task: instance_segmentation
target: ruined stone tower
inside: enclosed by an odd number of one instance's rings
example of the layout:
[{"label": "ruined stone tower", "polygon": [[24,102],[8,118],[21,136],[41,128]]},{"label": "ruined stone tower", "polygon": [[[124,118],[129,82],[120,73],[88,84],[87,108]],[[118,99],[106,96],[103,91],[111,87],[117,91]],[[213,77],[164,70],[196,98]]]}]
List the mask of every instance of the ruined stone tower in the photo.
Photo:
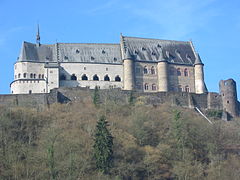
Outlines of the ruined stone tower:
[{"label": "ruined stone tower", "polygon": [[223,110],[227,112],[231,117],[237,117],[239,115],[238,110],[237,92],[236,89],[236,83],[233,79],[229,79],[227,80],[221,80],[219,84],[220,92],[220,96],[221,94],[222,100]]}]

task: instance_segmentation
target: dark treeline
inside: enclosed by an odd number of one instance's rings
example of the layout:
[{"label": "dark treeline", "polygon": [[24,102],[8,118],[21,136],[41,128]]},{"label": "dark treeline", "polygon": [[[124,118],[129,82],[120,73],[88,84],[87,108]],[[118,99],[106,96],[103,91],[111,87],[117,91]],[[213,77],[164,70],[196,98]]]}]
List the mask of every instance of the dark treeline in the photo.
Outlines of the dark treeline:
[{"label": "dark treeline", "polygon": [[[181,179],[185,180],[200,179],[214,180],[239,179],[240,171],[240,158],[238,155],[240,135],[240,129],[239,118],[231,122],[224,122],[217,118],[219,117],[211,118],[215,124],[210,124],[195,112],[191,110],[178,107],[172,107],[166,104],[159,106],[151,106],[143,105],[140,100],[134,104],[132,99],[129,104],[123,105],[118,105],[113,102],[98,103],[96,98],[94,104],[89,100],[88,102],[64,104],[54,104],[44,110],[38,111],[37,109],[23,108],[16,108],[0,107],[0,179],[7,180],[38,180],[49,179],[72,180],[81,179],[85,180],[106,179],[146,180],[155,179]],[[98,170],[94,153],[94,147],[97,122],[104,116],[109,126],[107,127],[113,138],[113,142],[111,160],[111,166],[101,171]]]}]

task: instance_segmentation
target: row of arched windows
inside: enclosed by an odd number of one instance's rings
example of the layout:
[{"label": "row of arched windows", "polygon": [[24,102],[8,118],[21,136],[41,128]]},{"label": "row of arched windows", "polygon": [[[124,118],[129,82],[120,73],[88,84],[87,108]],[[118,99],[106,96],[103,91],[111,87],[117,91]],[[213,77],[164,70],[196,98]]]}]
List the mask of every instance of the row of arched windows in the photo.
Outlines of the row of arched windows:
[{"label": "row of arched windows", "polygon": [[143,70],[143,74],[156,74],[156,71],[154,66],[153,66],[150,68],[149,68],[146,66],[144,66]]},{"label": "row of arched windows", "polygon": [[[90,80],[86,74],[84,74],[81,76],[81,80]],[[95,74],[92,78],[93,81],[99,81],[99,79],[98,75]],[[70,78],[70,80],[77,80],[77,76],[74,74],[72,74]],[[118,74],[117,76],[115,76],[114,80],[118,82],[122,81],[121,80],[121,79]],[[61,76],[60,74],[60,80],[66,80],[66,75],[62,74]],[[110,77],[107,75],[104,76],[104,81],[110,81]]]},{"label": "row of arched windows", "polygon": [[[30,73],[29,78],[31,78],[36,79],[38,76],[38,79],[44,79],[44,74],[40,74],[37,76],[36,74],[32,73]],[[28,78],[28,74],[27,73],[23,73],[23,78]],[[17,74],[19,75],[15,75],[15,79],[16,79],[18,78],[16,77],[21,78],[21,73]]]},{"label": "row of arched windows", "polygon": [[186,67],[183,71],[181,68],[174,69],[176,68],[171,67],[170,70],[170,75],[185,76],[185,77],[189,76],[189,71]]},{"label": "row of arched windows", "polygon": [[188,85],[184,86],[179,85],[178,87],[178,91],[181,92],[190,92],[190,89]]},{"label": "row of arched windows", "polygon": [[157,88],[156,84],[151,84],[145,83],[144,86],[144,90],[149,90],[156,91],[157,89]]}]

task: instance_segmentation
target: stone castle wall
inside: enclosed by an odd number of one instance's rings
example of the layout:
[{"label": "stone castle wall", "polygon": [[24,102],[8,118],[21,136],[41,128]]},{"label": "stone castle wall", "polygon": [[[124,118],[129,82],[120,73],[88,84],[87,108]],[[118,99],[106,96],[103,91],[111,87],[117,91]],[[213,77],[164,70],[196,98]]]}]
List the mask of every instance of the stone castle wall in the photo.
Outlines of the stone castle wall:
[{"label": "stone castle wall", "polygon": [[[151,93],[132,91],[134,92],[118,89],[99,89],[100,98],[101,102],[105,102],[110,101],[114,102],[118,104],[128,104],[132,92],[132,94],[136,102],[148,105],[159,105],[165,103],[169,103],[174,106],[180,106],[184,107],[191,108],[197,107],[203,110],[211,109],[214,110],[224,110],[222,102],[222,98],[220,94],[216,93],[210,93],[200,94],[181,92],[159,92]],[[42,108],[46,107],[51,104],[56,103],[81,102],[87,102],[91,101],[95,90],[91,89],[78,87],[72,88],[63,88],[53,89],[50,93],[40,94],[29,94],[7,95],[0,95],[0,105],[11,107],[16,106]],[[239,106],[240,108],[239,102],[237,102],[239,110]]]}]

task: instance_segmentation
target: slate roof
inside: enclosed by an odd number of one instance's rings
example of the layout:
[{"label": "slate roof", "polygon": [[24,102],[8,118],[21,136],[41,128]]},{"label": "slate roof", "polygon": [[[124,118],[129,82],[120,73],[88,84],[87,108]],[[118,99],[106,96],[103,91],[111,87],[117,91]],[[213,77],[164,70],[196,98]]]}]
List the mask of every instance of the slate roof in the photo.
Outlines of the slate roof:
[{"label": "slate roof", "polygon": [[[93,43],[89,44],[85,43],[58,43],[50,45],[42,44],[40,45],[27,42],[23,42],[21,52],[18,61],[24,61],[47,62],[73,62],[96,63],[101,63],[122,64],[122,60],[127,57],[131,57],[131,59],[138,61],[154,62],[163,61],[161,60],[167,61],[171,63],[184,64],[188,64],[192,65],[197,63],[201,63],[201,60],[197,53],[195,53],[191,42],[185,41],[177,41],[167,40],[153,39],[139,38],[133,37],[121,36],[120,44],[109,44]],[[121,46],[124,53],[122,58],[121,51]]]},{"label": "slate roof", "polygon": [[134,57],[135,60],[141,61],[158,62],[156,61],[166,60],[169,62],[181,64],[194,64],[196,59],[194,51],[190,43],[191,42],[181,41],[164,40],[154,39],[147,39],[143,38],[129,37],[123,36],[122,42],[123,42],[125,48],[129,50],[130,54]]}]

